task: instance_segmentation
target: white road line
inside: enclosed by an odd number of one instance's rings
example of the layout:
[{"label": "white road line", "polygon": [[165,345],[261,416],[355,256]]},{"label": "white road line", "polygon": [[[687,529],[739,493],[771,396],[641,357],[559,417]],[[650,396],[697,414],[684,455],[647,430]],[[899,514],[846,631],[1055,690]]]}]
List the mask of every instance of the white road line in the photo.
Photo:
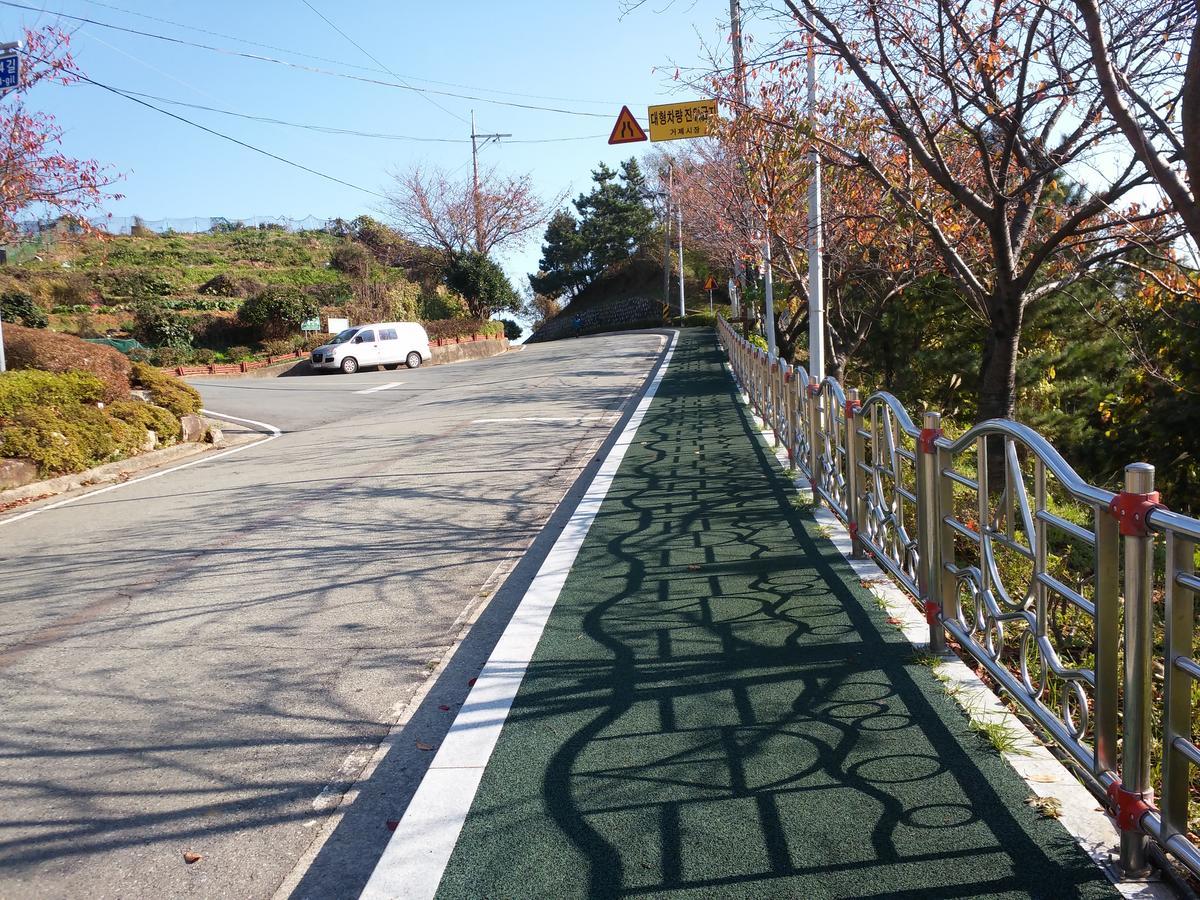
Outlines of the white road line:
[{"label": "white road line", "polygon": [[451,727],[360,897],[366,900],[434,898],[484,772],[530,660],[578,552],[668,368],[678,336],[677,330],[672,336],[659,370],[528,588]]},{"label": "white road line", "polygon": [[594,421],[614,421],[618,416],[613,414],[611,415],[579,416],[571,417],[523,417],[501,418],[486,418],[471,420],[470,424],[528,423],[576,423]]},{"label": "white road line", "polygon": [[255,426],[266,430],[270,433],[261,440],[229,449],[221,452],[143,476],[90,491],[33,509],[21,514],[0,520],[0,527],[101,494],[127,487],[205,463],[224,458],[264,444],[281,436],[282,431],[270,424],[203,409],[200,412],[211,417]]},{"label": "white road line", "polygon": [[355,391],[356,394],[370,394],[392,388],[401,385],[403,382],[389,382],[366,389]]}]

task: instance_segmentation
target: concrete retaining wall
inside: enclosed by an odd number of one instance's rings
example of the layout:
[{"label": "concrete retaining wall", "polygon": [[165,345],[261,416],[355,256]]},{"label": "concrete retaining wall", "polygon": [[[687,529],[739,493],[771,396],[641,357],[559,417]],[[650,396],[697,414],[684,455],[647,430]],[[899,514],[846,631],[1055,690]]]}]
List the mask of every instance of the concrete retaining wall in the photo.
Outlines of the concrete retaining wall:
[{"label": "concrete retaining wall", "polygon": [[[582,321],[582,333],[594,333],[634,327],[650,327],[661,325],[663,321],[663,306],[661,297],[631,296],[611,299],[592,304],[578,313]],[[569,304],[558,316],[546,323],[527,339],[526,343],[556,340],[574,336],[573,320],[576,313]]]}]

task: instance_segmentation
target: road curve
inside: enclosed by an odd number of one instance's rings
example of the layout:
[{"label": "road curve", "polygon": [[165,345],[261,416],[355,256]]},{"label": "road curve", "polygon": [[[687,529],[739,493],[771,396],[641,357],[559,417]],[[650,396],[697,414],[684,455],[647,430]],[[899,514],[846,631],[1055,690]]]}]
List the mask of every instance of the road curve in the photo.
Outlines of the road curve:
[{"label": "road curve", "polygon": [[451,646],[461,621],[519,558],[644,384],[665,343],[658,335],[640,334],[537,345],[499,358],[450,366],[317,377],[198,382],[207,409],[279,427],[280,437],[232,456],[83,498],[0,529],[0,709],[0,897],[267,897],[300,884],[298,894],[327,892],[301,871],[316,854],[339,801],[397,716]]}]

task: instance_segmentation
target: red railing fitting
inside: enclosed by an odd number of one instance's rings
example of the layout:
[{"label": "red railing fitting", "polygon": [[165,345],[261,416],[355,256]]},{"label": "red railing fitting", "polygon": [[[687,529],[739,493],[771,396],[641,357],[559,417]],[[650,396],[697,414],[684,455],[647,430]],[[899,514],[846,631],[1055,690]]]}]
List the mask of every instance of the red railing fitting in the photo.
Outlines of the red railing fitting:
[{"label": "red railing fitting", "polygon": [[944,435],[941,428],[922,428],[918,440],[918,445],[921,452],[931,454],[936,451],[936,440]]},{"label": "red railing fitting", "polygon": [[942,607],[936,602],[928,599],[924,604],[924,611],[927,623],[931,625],[936,624]]},{"label": "red railing fitting", "polygon": [[847,420],[852,419],[862,407],[861,401],[848,399],[845,402],[845,415]]},{"label": "red railing fitting", "polygon": [[820,383],[809,383],[807,388],[809,396],[817,396],[820,392]]},{"label": "red railing fitting", "polygon": [[1120,533],[1124,536],[1144,537],[1150,534],[1146,516],[1154,509],[1167,509],[1160,501],[1160,494],[1156,491],[1148,493],[1134,493],[1123,491],[1113,498],[1109,505],[1109,512],[1118,521]]},{"label": "red railing fitting", "polygon": [[1132,792],[1124,790],[1120,783],[1114,782],[1107,788],[1107,796],[1115,808],[1114,814],[1118,827],[1124,831],[1137,831],[1143,816],[1154,809],[1153,802],[1153,792],[1149,789],[1143,793]]},{"label": "red railing fitting", "polygon": [[859,527],[857,521],[850,521],[847,526],[848,531],[852,542],[857,542]]},{"label": "red railing fitting", "polygon": [[813,493],[816,497],[817,485],[816,480],[810,477],[809,481],[810,489]]},{"label": "red railing fitting", "polygon": [[792,372],[790,368],[784,370],[784,382],[785,384],[790,382],[792,376]]}]

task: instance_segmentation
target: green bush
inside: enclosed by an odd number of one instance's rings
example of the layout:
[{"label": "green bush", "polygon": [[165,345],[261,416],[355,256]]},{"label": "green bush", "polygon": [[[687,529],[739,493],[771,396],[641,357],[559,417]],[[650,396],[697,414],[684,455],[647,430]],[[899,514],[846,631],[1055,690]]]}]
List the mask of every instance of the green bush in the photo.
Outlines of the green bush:
[{"label": "green bush", "polygon": [[207,365],[213,363],[216,357],[216,353],[211,349],[203,348],[193,351],[191,355],[192,361],[196,364]]},{"label": "green bush", "polygon": [[69,411],[83,404],[95,404],[103,399],[105,386],[101,379],[90,373],[80,371],[61,373],[56,373],[33,369],[10,371],[0,374],[0,419],[10,420],[22,410],[31,407],[46,407]]},{"label": "green bush", "polygon": [[330,266],[336,270],[358,279],[364,279],[368,277],[373,259],[372,253],[367,248],[360,244],[346,240],[334,249],[330,257]]},{"label": "green bush", "polygon": [[217,275],[200,285],[198,289],[198,294],[228,298],[247,298],[261,292],[265,287],[264,283],[253,277],[239,277],[224,273]]},{"label": "green bush", "polygon": [[83,405],[76,407],[67,414],[52,406],[35,406],[24,409],[14,417],[14,423],[0,430],[0,455],[31,460],[37,464],[40,473],[44,476],[80,471],[135,452],[141,447],[144,437],[144,428],[109,416],[95,407]]},{"label": "green bush", "polygon": [[504,335],[504,326],[502,322],[494,320],[485,320],[470,318],[456,318],[447,320],[425,322],[424,326],[429,337],[432,340],[471,336],[475,334],[482,334],[498,337]]},{"label": "green bush", "polygon": [[111,347],[90,343],[72,336],[10,324],[4,328],[4,344],[8,365],[15,370],[33,369],[54,372],[88,371],[104,382],[104,401],[112,401],[129,398],[130,364],[125,355]]},{"label": "green bush", "polygon": [[297,289],[278,287],[270,287],[243,302],[238,311],[238,317],[240,321],[257,329],[263,337],[282,337],[298,329],[304,320],[318,316],[320,311],[315,299]]},{"label": "green bush", "polygon": [[766,339],[761,335],[757,333],[751,333],[747,341],[753,346],[764,351],[768,350],[768,345]]},{"label": "green bush", "polygon": [[706,312],[690,313],[684,317],[675,316],[672,320],[672,324],[676,327],[715,327],[716,323],[716,314]]},{"label": "green bush", "polygon": [[114,403],[106,407],[105,412],[112,418],[155,432],[162,444],[174,443],[182,437],[182,430],[179,420],[169,411],[159,406],[136,400],[127,400]]},{"label": "green bush", "polygon": [[253,349],[247,346],[232,346],[226,351],[226,355],[231,361],[238,362],[251,359],[255,356]]},{"label": "green bush", "polygon": [[170,368],[192,364],[193,355],[189,349],[169,346],[152,349],[150,356],[151,361],[157,366]]},{"label": "green bush", "polygon": [[139,387],[149,391],[153,403],[166,409],[178,417],[188,414],[198,413],[201,407],[201,399],[199,393],[189,385],[145,363],[134,363],[132,369],[133,382]]},{"label": "green bush", "polygon": [[423,291],[419,305],[419,315],[422,320],[433,321],[466,317],[470,315],[466,302],[462,297],[451,291],[443,285],[438,285],[433,291]]},{"label": "green bush", "polygon": [[520,338],[523,333],[523,329],[516,321],[507,319],[500,320],[503,327],[504,335],[510,341]]},{"label": "green bush", "polygon": [[134,336],[141,342],[152,346],[181,348],[190,346],[192,339],[191,324],[187,318],[161,304],[150,302],[141,302],[135,308],[135,323]]},{"label": "green bush", "polygon": [[38,306],[31,295],[22,291],[14,291],[0,294],[0,319],[11,324],[15,322],[31,328],[46,328],[48,324],[48,319],[45,311]]},{"label": "green bush", "polygon": [[270,356],[282,356],[292,354],[297,348],[295,338],[285,338],[265,341],[262,346],[263,352]]}]

